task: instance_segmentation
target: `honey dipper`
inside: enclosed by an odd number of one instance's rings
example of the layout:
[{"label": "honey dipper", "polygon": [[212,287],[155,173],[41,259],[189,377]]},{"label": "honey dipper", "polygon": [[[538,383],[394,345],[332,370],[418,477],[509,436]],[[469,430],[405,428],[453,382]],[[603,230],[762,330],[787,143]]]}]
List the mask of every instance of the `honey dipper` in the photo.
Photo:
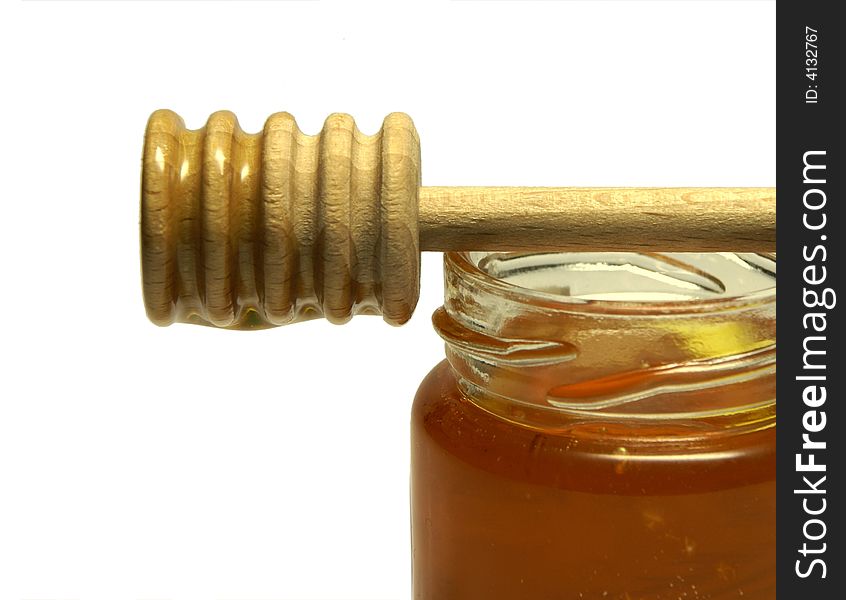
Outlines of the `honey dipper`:
[{"label": "honey dipper", "polygon": [[762,252],[775,250],[775,188],[422,187],[419,137],[409,116],[401,113],[389,114],[377,134],[363,135],[348,114],[331,114],[318,135],[302,134],[290,113],[271,114],[260,133],[244,133],[232,112],[215,112],[201,129],[189,131],[176,113],[159,109],[149,119],[144,143],[141,206],[143,294],[149,318],[159,326],[184,321],[239,328],[275,326],[321,316],[341,324],[356,314],[381,314],[386,322],[397,326],[410,318],[419,296],[420,251],[595,251]]}]

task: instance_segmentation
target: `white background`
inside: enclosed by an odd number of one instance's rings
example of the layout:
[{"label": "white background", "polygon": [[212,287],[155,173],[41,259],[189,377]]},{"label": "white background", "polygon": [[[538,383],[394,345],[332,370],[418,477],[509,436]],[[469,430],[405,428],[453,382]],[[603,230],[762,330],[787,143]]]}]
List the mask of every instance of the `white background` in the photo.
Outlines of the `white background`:
[{"label": "white background", "polygon": [[319,321],[259,332],[234,332],[184,325],[161,329],[147,322],[141,302],[137,229],[141,146],[146,117],[157,107],[173,108],[194,128],[219,107],[235,111],[245,129],[255,132],[272,111],[290,110],[306,132],[316,133],[330,111],[350,112],[369,134],[391,110],[411,113],[421,134],[425,185],[775,185],[775,11],[773,2],[429,2],[5,2],[0,9],[2,88],[0,279],[0,598],[362,600],[407,599],[410,588],[408,489],[408,424],[411,401],[419,381],[444,353],[428,319],[442,295],[440,255],[424,256],[421,302],[410,324],[393,329],[374,317],[359,317],[341,328]]}]

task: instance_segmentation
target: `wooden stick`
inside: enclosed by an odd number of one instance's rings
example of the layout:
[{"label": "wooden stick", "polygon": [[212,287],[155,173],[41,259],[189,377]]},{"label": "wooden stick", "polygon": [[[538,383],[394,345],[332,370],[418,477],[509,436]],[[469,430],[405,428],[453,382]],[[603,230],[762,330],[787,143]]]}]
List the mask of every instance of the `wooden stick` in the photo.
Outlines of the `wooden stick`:
[{"label": "wooden stick", "polygon": [[767,252],[775,250],[775,188],[596,188],[490,187],[422,187],[419,191],[419,228],[421,249],[431,251],[508,250],[630,251],[659,249],[663,251],[694,252],[720,251]]}]

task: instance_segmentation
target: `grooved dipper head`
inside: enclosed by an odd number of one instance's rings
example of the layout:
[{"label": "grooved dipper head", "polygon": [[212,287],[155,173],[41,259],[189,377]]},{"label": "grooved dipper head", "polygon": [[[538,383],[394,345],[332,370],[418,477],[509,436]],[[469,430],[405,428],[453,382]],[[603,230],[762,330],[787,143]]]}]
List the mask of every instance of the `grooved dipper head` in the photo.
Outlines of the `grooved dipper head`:
[{"label": "grooved dipper head", "polygon": [[321,132],[313,136],[302,134],[290,113],[276,113],[268,118],[261,133],[244,134],[232,112],[215,112],[201,130],[187,130],[178,114],[162,109],[150,115],[144,145],[141,203],[141,239],[144,300],[149,318],[159,326],[178,321],[237,328],[277,326],[321,316],[340,324],[357,314],[382,314],[385,321],[398,326],[411,316],[419,295],[418,191],[420,184],[420,151],[418,135],[410,118],[401,112],[389,115],[376,135],[363,135],[348,114],[329,115]]}]

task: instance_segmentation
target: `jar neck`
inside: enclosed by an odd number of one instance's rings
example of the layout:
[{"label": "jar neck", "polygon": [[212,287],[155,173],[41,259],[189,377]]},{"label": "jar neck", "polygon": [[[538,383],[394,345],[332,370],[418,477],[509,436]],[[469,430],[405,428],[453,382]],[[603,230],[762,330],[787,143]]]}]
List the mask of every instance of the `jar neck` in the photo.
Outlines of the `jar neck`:
[{"label": "jar neck", "polygon": [[446,342],[446,355],[466,396],[483,408],[509,420],[546,429],[583,424],[623,427],[653,427],[659,423],[663,431],[679,436],[694,431],[738,431],[771,426],[774,418],[775,386],[775,322],[774,255],[667,255],[616,253],[595,254],[451,253],[445,255],[445,303],[433,316],[435,327]]}]

